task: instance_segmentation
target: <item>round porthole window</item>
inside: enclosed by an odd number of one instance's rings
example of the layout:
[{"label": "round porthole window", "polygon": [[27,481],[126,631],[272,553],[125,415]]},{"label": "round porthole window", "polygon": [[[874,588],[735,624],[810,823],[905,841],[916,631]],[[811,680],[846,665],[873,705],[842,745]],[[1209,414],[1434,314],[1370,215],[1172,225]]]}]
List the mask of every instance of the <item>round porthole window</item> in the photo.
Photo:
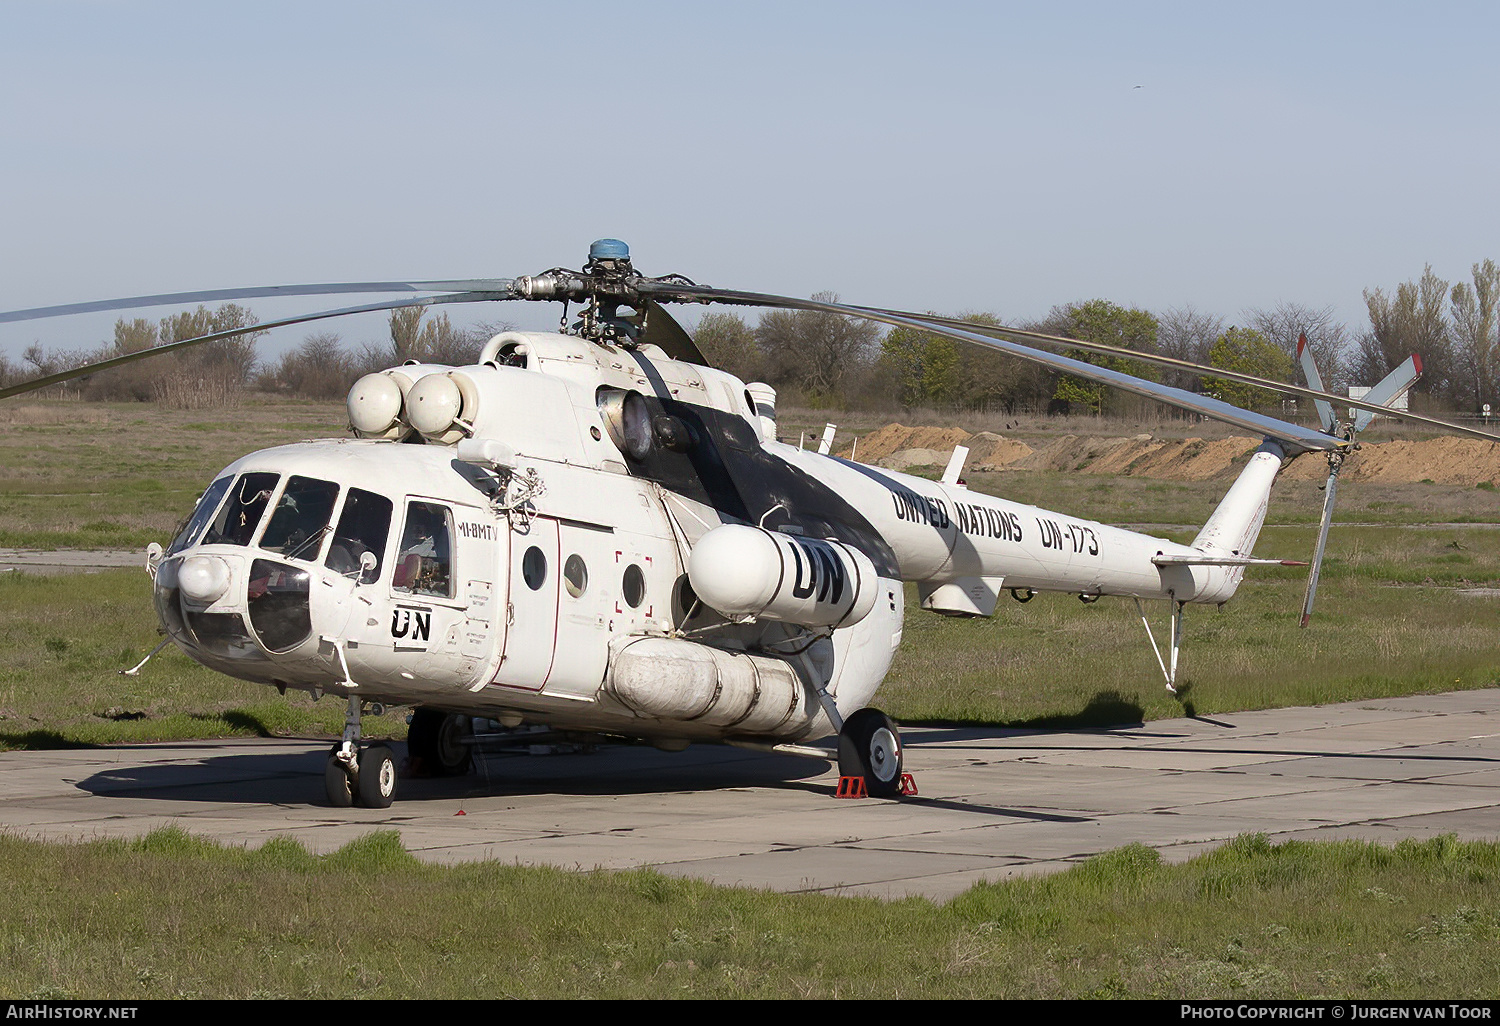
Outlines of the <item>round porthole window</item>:
[{"label": "round porthole window", "polygon": [[545,555],[539,547],[531,546],[524,555],[522,562],[522,575],[527,586],[533,590],[539,590],[545,581],[547,573],[547,563]]},{"label": "round porthole window", "polygon": [[566,559],[564,567],[564,582],[569,595],[575,598],[581,597],[586,589],[588,581],[588,575],[586,565],[582,557],[577,554],[572,554]]},{"label": "round porthole window", "polygon": [[639,565],[631,564],[624,573],[622,584],[622,593],[625,600],[632,608],[638,607],[642,604],[645,594],[645,582],[643,573]]}]

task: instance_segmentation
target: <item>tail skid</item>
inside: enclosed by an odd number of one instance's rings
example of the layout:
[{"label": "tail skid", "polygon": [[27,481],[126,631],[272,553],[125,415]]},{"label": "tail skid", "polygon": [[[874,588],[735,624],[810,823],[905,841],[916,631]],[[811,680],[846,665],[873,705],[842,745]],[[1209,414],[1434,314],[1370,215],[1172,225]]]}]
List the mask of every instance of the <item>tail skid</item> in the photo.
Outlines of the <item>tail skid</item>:
[{"label": "tail skid", "polygon": [[[1277,441],[1267,438],[1251,456],[1247,464],[1191,544],[1199,555],[1159,555],[1151,561],[1158,566],[1198,566],[1222,569],[1222,584],[1194,601],[1224,602],[1233,596],[1243,578],[1244,567],[1257,564],[1283,564],[1281,560],[1257,559],[1250,555],[1265,520],[1271,489],[1285,460],[1285,451]],[[1136,598],[1136,606],[1169,691],[1175,694],[1180,649],[1183,636],[1183,615],[1186,602],[1169,598],[1170,618],[1167,655],[1163,655],[1140,600]]]}]

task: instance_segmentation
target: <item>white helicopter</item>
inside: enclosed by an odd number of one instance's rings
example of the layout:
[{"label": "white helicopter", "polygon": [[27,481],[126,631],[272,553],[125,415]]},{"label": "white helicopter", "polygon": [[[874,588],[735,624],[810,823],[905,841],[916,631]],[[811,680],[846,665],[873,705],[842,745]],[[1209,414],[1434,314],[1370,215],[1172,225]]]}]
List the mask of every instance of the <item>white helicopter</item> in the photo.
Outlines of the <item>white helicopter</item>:
[{"label": "white helicopter", "polygon": [[[1227,602],[1250,564],[1283,562],[1251,556],[1276,474],[1287,460],[1310,450],[1328,453],[1331,473],[1315,564],[1322,559],[1338,468],[1361,423],[1339,425],[1331,401],[1377,412],[1415,380],[1415,365],[1399,369],[1362,403],[1324,394],[1312,368],[1307,390],[1211,368],[1211,373],[1315,398],[1321,432],[1015,342],[1013,338],[1104,351],[1080,342],[924,315],[701,287],[680,276],[642,277],[622,241],[594,242],[585,268],[507,279],[288,286],[161,295],[3,313],[0,321],[146,306],[274,296],[377,292],[439,293],[299,316],[158,347],[0,390],[0,399],[174,349],[274,327],[368,311],[459,302],[544,300],[583,304],[577,322],[556,333],[507,331],[491,338],[473,367],[407,364],[360,378],[347,396],[353,437],[280,446],[241,457],[214,478],[174,541],[148,553],[155,605],[167,638],[196,662],[239,679],[347,698],[346,730],[326,761],[326,797],[336,806],[389,807],[398,782],[390,748],[361,744],[361,712],[377,705],[412,705],[409,753],[436,773],[464,773],[471,760],[473,719],[648,741],[668,750],[708,741],[828,758],[812,741],[837,735],[839,771],[876,797],[898,794],[904,778],[898,725],[870,704],[902,639],[905,582],[916,582],[923,608],[945,615],[990,616],[1003,590],[1024,602],[1039,590],[1169,601],[1172,614],[1167,657],[1150,640],[1170,689],[1175,683],[1185,604]],[[952,472],[933,482],[777,442],[774,390],[711,368],[661,303],[708,302],[827,311],[913,327],[996,349],[1234,424],[1266,437],[1195,539],[1185,545],[968,491]],[[1302,620],[1312,610],[1315,565]]]}]

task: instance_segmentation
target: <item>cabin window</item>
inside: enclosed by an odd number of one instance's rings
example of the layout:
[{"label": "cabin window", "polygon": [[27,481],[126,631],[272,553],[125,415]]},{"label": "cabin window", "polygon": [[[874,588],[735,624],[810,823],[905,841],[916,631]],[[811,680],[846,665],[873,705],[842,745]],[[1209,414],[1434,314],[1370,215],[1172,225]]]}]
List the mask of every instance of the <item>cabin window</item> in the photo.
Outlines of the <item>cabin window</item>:
[{"label": "cabin window", "polygon": [[453,594],[452,541],[452,517],[447,507],[430,502],[410,501],[392,583],[394,590],[419,595],[451,598]]},{"label": "cabin window", "polygon": [[525,582],[531,590],[539,590],[545,582],[547,574],[547,563],[546,556],[538,546],[531,546],[525,553],[522,560],[522,575]]},{"label": "cabin window", "polygon": [[623,596],[628,604],[633,608],[637,608],[642,604],[645,594],[645,581],[643,572],[638,564],[631,564],[624,573],[622,583]]},{"label": "cabin window", "polygon": [[226,475],[213,482],[203,495],[187,523],[167,550],[166,555],[171,555],[192,544],[218,508],[234,479],[233,475]]},{"label": "cabin window", "polygon": [[[328,568],[347,577],[358,577],[360,584],[371,584],[379,578],[393,511],[393,502],[384,496],[357,488],[350,488],[325,563]],[[374,557],[374,565],[364,570],[361,563],[368,553]]]},{"label": "cabin window", "polygon": [[203,544],[228,544],[246,546],[254,535],[279,480],[279,475],[274,473],[248,473],[241,476],[231,489],[229,500],[220,511],[203,537]]},{"label": "cabin window", "polygon": [[565,585],[569,595],[574,598],[578,598],[582,596],[587,588],[588,576],[586,565],[582,557],[576,553],[569,556],[565,563],[563,572]]},{"label": "cabin window", "polygon": [[320,551],[322,541],[329,528],[332,511],[338,495],[339,486],[332,482],[292,475],[288,481],[272,515],[260,544],[264,550],[291,558],[315,561]]}]

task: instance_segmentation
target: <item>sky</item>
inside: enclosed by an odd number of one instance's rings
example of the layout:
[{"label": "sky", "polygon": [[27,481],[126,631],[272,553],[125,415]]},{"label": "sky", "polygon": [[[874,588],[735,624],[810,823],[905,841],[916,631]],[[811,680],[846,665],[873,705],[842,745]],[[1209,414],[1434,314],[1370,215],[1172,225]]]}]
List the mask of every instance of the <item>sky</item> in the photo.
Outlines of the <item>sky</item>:
[{"label": "sky", "polygon": [[[1237,321],[1247,309],[1291,302],[1332,309],[1358,333],[1366,328],[1362,290],[1418,278],[1426,265],[1452,282],[1500,251],[1500,205],[1493,201],[1500,132],[1487,118],[1496,108],[1500,5],[1459,3],[1009,3],[921,2],[603,3],[321,2],[230,4],[11,0],[0,46],[0,310],[167,291],[298,282],[512,276],[582,263],[594,238],[624,238],[644,274],[680,273],[714,286],[801,296],[831,290],[850,302],[943,312],[991,311],[1010,321],[1042,317],[1055,305],[1099,297],[1156,311],[1187,305]],[[109,338],[113,315],[0,325],[0,353],[15,359],[27,344],[79,349]],[[512,304],[456,315],[542,329],[556,322],[556,307]],[[251,303],[262,319],[344,303],[312,300]],[[381,340],[384,319],[368,316],[338,326],[350,342]],[[263,346],[274,353],[321,326],[285,328]]]}]

